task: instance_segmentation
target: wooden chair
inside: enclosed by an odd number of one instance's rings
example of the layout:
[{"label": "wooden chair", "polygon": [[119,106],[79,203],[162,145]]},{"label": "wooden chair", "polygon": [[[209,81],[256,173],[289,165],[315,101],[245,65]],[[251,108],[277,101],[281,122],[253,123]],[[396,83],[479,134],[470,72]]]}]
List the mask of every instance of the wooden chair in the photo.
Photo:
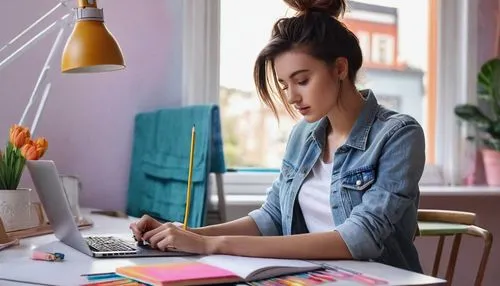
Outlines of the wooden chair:
[{"label": "wooden chair", "polygon": [[417,236],[439,236],[439,240],[433,265],[432,276],[437,277],[443,249],[444,241],[447,236],[453,236],[453,242],[447,268],[445,277],[448,285],[451,285],[459,249],[461,241],[462,235],[470,235],[476,237],[481,237],[484,241],[484,245],[482,255],[476,276],[474,285],[479,286],[482,282],[486,266],[492,245],[492,235],[489,231],[475,225],[476,213],[447,210],[419,209],[418,212],[418,223]]}]

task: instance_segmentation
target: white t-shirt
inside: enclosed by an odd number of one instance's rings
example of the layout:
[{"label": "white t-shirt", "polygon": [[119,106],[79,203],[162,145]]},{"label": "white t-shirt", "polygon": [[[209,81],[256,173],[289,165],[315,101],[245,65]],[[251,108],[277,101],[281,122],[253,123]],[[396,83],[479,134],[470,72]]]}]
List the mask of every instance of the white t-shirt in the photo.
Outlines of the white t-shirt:
[{"label": "white t-shirt", "polygon": [[331,182],[333,163],[324,163],[320,157],[313,167],[313,168],[305,180],[299,193],[298,199],[304,218],[307,227],[310,232],[319,232],[330,231],[335,228],[330,203],[330,192]]}]

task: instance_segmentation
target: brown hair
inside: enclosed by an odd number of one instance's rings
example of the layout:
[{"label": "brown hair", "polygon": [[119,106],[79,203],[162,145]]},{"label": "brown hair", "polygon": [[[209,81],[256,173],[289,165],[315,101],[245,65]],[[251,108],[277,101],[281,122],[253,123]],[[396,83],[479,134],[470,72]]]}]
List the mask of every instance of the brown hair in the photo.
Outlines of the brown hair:
[{"label": "brown hair", "polygon": [[257,57],[254,68],[254,79],[260,99],[269,107],[278,119],[277,103],[281,103],[290,115],[294,116],[295,112],[288,103],[284,93],[279,86],[275,73],[274,60],[278,55],[296,48],[304,49],[307,53],[329,65],[333,64],[337,58],[342,57],[346,58],[348,63],[348,77],[351,82],[355,83],[356,75],[362,64],[362,54],[357,37],[342,23],[337,19],[344,14],[347,7],[345,0],[284,0],[290,7],[298,12],[296,16],[288,18],[281,18],[274,24],[270,40]]}]

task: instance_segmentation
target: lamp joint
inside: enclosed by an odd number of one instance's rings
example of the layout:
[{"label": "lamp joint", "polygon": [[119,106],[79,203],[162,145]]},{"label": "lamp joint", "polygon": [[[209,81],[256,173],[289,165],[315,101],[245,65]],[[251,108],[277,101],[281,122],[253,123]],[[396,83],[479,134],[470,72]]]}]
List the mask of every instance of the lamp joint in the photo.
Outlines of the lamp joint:
[{"label": "lamp joint", "polygon": [[75,19],[83,21],[87,20],[94,21],[104,21],[103,9],[96,8],[90,7],[86,7],[82,8],[76,8]]}]

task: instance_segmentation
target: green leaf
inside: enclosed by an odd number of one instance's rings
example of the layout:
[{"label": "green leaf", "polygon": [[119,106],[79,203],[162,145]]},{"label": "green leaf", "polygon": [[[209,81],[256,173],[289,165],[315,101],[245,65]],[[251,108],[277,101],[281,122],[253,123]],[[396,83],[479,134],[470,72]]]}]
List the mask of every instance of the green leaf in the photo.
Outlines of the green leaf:
[{"label": "green leaf", "polygon": [[5,157],[2,153],[2,155],[0,155],[0,191],[1,189],[5,189],[7,188],[5,180],[6,176],[5,175],[6,170],[5,161]]},{"label": "green leaf", "polygon": [[454,111],[455,115],[464,120],[476,126],[481,130],[489,132],[493,125],[493,122],[479,110],[479,108],[473,105],[467,104],[459,105],[455,107]]},{"label": "green leaf", "polygon": [[19,184],[22,174],[25,164],[26,159],[20,154],[19,155],[16,159],[16,165],[14,169],[15,171],[15,176],[13,182],[13,187],[16,188],[20,185]]},{"label": "green leaf", "polygon": [[477,91],[479,98],[493,103],[493,109],[498,116],[500,116],[500,58],[493,58],[483,64],[480,71],[477,76]]},{"label": "green leaf", "polygon": [[500,139],[500,119],[499,121],[493,122],[489,132],[491,136],[495,138]]},{"label": "green leaf", "polygon": [[15,148],[9,141],[5,152],[0,160],[0,189],[17,189],[21,178],[25,163],[25,159],[22,155],[19,149]]},{"label": "green leaf", "polygon": [[494,138],[489,138],[484,140],[485,145],[489,148],[498,151],[500,151],[500,139]]}]

